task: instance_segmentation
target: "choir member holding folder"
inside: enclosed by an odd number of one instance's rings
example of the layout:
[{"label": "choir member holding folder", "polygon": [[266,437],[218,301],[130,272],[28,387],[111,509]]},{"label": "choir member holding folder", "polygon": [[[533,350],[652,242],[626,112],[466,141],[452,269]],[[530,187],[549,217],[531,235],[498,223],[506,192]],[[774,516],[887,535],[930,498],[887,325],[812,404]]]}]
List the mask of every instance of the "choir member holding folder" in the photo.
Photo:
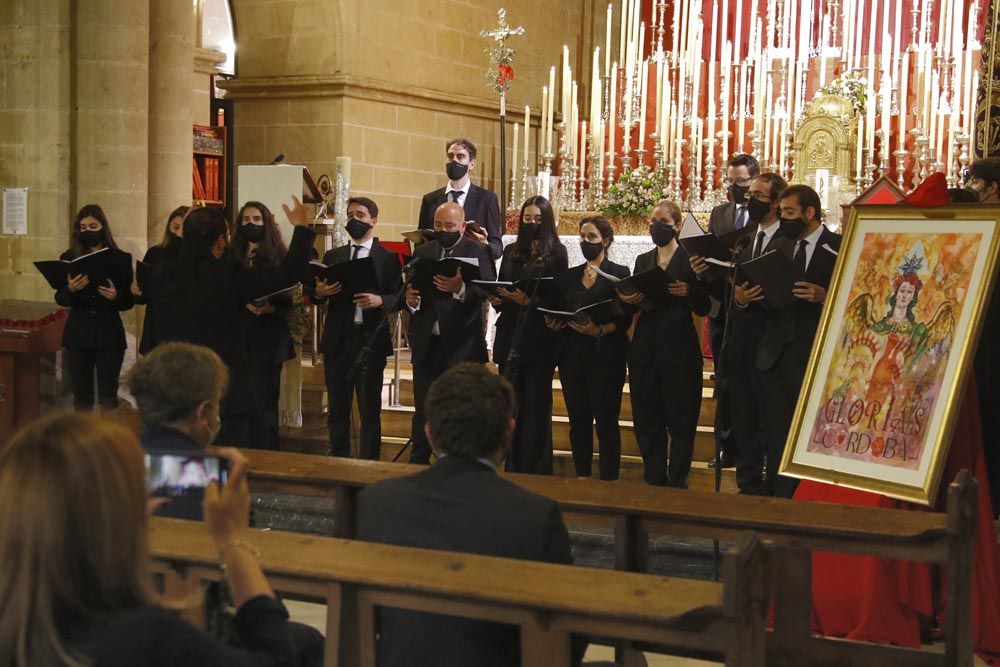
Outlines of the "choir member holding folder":
[{"label": "choir member holding folder", "polygon": [[264,409],[253,386],[253,377],[243,340],[242,320],[248,303],[261,297],[290,287],[305,277],[312,250],[313,232],[308,228],[309,218],[304,207],[296,197],[293,206],[282,205],[286,215],[295,228],[287,253],[276,266],[246,267],[228,257],[229,227],[224,210],[212,207],[194,208],[186,216],[183,227],[183,241],[177,248],[167,247],[154,272],[157,288],[157,339],[159,343],[175,340],[204,345],[216,352],[226,364],[230,377],[228,390],[222,402],[220,443],[233,446],[248,446],[252,443],[250,430],[254,413]]},{"label": "choir member holding folder", "polygon": [[[791,261],[782,251],[772,251],[740,265],[750,278],[736,288],[734,297],[738,306],[763,301],[767,307],[755,365],[761,374],[767,433],[767,469],[762,493],[791,498],[797,484],[795,479],[777,475],[831,277],[837,258],[841,237],[827,229],[821,222],[822,208],[818,194],[807,185],[791,185],[779,195],[779,226],[777,232],[793,242]],[[771,259],[777,268],[772,273],[786,275],[788,266],[803,278],[789,281],[784,287],[765,289],[759,284],[767,273],[761,272],[755,285],[751,266],[765,258]]]},{"label": "choir member holding folder", "polygon": [[[250,296],[242,313],[243,343],[258,407],[251,413],[250,446],[254,448],[276,450],[278,446],[280,386],[282,364],[296,356],[288,323],[288,315],[293,306],[295,284],[280,285],[280,290]],[[273,214],[265,205],[256,201],[247,201],[237,215],[236,233],[229,249],[231,257],[241,267],[251,272],[277,267],[288,252]]]},{"label": "choir member holding folder", "polygon": [[382,247],[373,236],[379,218],[376,202],[364,197],[353,197],[348,200],[346,230],[351,238],[351,243],[326,252],[322,263],[312,263],[316,271],[315,300],[317,304],[328,303],[325,326],[319,349],[324,355],[324,369],[328,398],[328,426],[331,456],[350,457],[351,397],[357,395],[360,417],[359,459],[379,460],[381,452],[381,401],[382,379],[387,357],[394,351],[384,313],[394,310],[400,285],[400,265],[396,254]]},{"label": "choir member holding folder", "polygon": [[496,276],[493,257],[488,246],[466,237],[465,212],[458,203],[450,202],[439,205],[434,212],[435,239],[422,244],[414,250],[412,282],[407,285],[405,302],[412,315],[410,340],[414,379],[414,413],[411,429],[411,463],[429,464],[431,448],[424,430],[425,418],[423,408],[426,395],[431,383],[450,367],[462,362],[485,363],[488,359],[484,335],[486,291],[471,281],[476,280],[494,280]]},{"label": "choir member holding folder", "polygon": [[138,349],[139,354],[147,354],[156,346],[155,333],[155,315],[156,311],[154,274],[156,265],[166,247],[172,242],[180,242],[183,220],[188,210],[188,206],[180,206],[170,213],[161,242],[149,248],[141,261],[136,262],[135,281],[132,287],[134,302],[145,306],[141,339]]},{"label": "choir member holding folder", "polygon": [[[559,309],[551,309],[545,318],[547,326],[554,331],[562,332],[562,340],[557,342],[561,351],[558,363],[561,383],[569,415],[571,446],[577,477],[591,477],[593,454],[593,426],[595,422],[599,443],[599,470],[601,480],[616,480],[619,475],[621,446],[619,420],[628,345],[626,332],[633,315],[621,307],[616,297],[615,280],[629,277],[629,268],[607,260],[607,251],[613,241],[613,230],[607,218],[595,216],[580,221],[580,247],[586,262],[570,269],[556,280],[553,290]],[[600,306],[590,310],[592,316],[576,313],[580,308],[591,304]]]},{"label": "choir member holding folder", "polygon": [[549,475],[553,473],[552,446],[552,382],[558,354],[558,335],[546,326],[544,318],[535,308],[547,293],[554,277],[563,274],[568,268],[567,251],[558,238],[553,208],[547,199],[538,196],[528,199],[522,206],[516,240],[504,249],[498,277],[501,282],[490,302],[499,313],[492,355],[502,374],[513,380],[517,399],[516,422],[506,466],[508,471]]},{"label": "choir member holding folder", "polygon": [[[56,289],[55,300],[59,305],[70,308],[61,343],[66,351],[66,364],[73,391],[74,409],[91,411],[94,406],[94,380],[96,372],[98,401],[101,410],[108,411],[118,406],[119,377],[127,344],[120,312],[133,308],[133,298],[130,290],[133,276],[131,255],[117,248],[107,218],[100,206],[90,203],[81,208],[70,227],[69,249],[60,256],[59,262],[40,262],[35,264]],[[61,284],[54,279],[61,268],[65,270]]]},{"label": "choir member holding folder", "polygon": [[636,257],[633,280],[619,282],[618,289],[622,302],[638,307],[639,313],[628,355],[629,378],[635,433],[643,459],[644,481],[650,484],[687,488],[687,479],[691,464],[701,402],[702,380],[702,357],[698,334],[691,313],[704,317],[710,310],[709,296],[690,268],[688,253],[675,240],[681,223],[681,211],[675,203],[662,199],[652,210],[649,233],[656,247]]}]

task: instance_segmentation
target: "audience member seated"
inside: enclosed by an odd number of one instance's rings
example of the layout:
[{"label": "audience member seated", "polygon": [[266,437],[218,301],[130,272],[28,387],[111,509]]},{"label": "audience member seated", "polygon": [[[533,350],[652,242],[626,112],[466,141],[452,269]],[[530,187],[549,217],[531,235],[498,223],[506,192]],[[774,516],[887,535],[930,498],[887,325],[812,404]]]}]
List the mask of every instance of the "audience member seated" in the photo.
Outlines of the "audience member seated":
[{"label": "audience member seated", "polygon": [[[430,468],[409,477],[387,480],[370,486],[359,495],[358,539],[391,544],[559,563],[572,563],[567,530],[556,502],[528,492],[497,475],[496,468],[512,436],[514,396],[510,384],[480,364],[462,363],[446,371],[431,385],[426,400],[426,434],[439,460]],[[410,665],[423,667],[468,665],[506,667],[520,664],[518,628],[512,626],[385,608],[380,615],[380,636],[377,648],[377,663],[380,667]],[[582,654],[583,644],[575,642],[575,663]]]},{"label": "audience member seated", "polygon": [[[208,348],[185,343],[168,343],[155,348],[151,353],[137,361],[128,377],[128,387],[136,401],[143,427],[139,440],[146,452],[153,454],[167,452],[197,456],[213,441],[220,428],[219,406],[228,381],[228,372],[220,358]],[[176,497],[156,511],[158,515],[188,519],[201,519],[201,493],[191,497]]]},{"label": "audience member seated", "polygon": [[246,461],[236,450],[220,450],[233,464],[226,486],[210,485],[205,492],[205,527],[218,549],[238,609],[235,624],[243,648],[235,648],[213,638],[180,618],[154,592],[148,548],[148,506],[142,448],[123,426],[86,414],[57,414],[27,425],[0,450],[0,574],[0,654],[11,667],[90,664],[108,667],[139,665],[161,667],[302,665],[286,610],[276,599],[245,536],[250,506]]}]

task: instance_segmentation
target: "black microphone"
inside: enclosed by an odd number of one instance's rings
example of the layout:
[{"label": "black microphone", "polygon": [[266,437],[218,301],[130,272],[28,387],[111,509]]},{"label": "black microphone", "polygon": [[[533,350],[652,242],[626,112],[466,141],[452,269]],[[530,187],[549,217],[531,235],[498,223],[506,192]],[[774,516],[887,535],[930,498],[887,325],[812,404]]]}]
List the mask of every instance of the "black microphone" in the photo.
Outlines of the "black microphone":
[{"label": "black microphone", "polygon": [[745,249],[751,244],[753,239],[752,235],[745,235],[737,240],[732,250],[733,256],[737,255]]},{"label": "black microphone", "polygon": [[279,153],[268,165],[269,166],[277,165],[283,161],[285,157],[283,153]]},{"label": "black microphone", "polygon": [[402,272],[405,274],[413,271],[416,265],[422,259],[418,257],[412,257],[412,259],[402,267]]}]

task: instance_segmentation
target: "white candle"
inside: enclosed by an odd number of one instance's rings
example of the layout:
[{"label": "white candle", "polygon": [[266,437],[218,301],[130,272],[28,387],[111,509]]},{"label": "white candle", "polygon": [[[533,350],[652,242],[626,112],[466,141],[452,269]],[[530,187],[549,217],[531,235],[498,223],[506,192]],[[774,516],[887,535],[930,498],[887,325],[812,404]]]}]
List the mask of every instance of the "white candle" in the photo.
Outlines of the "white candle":
[{"label": "white candle", "polygon": [[708,65],[708,83],[707,88],[708,106],[707,111],[708,117],[707,134],[709,153],[714,154],[715,129],[716,117],[716,81],[717,51],[719,12],[718,0],[713,0],[712,28],[710,50],[710,57]]},{"label": "white candle", "polygon": [[610,74],[611,35],[612,29],[612,3],[609,3],[607,9],[606,31],[605,48],[605,52],[604,73],[606,77]]},{"label": "white candle", "polygon": [[[881,85],[882,101],[882,167],[883,171],[887,168],[889,159],[889,145],[891,125],[890,115],[891,103],[891,91],[892,85],[890,75],[890,61],[883,56],[883,73]],[[890,53],[891,51],[892,38],[887,32],[883,37],[883,50],[888,43]]]},{"label": "white candle", "polygon": [[856,177],[860,178],[863,173],[863,154],[865,131],[865,120],[863,116],[859,116],[858,125],[858,130],[856,146]]},{"label": "white candle", "polygon": [[622,9],[620,19],[620,29],[619,44],[618,59],[623,62],[626,49],[626,34],[629,23],[628,22],[628,8],[631,0],[621,0]]},{"label": "white candle", "polygon": [[973,76],[971,94],[969,100],[969,126],[967,130],[971,138],[970,151],[970,155],[973,160],[977,158],[977,137],[975,131],[974,120],[977,113],[977,96],[980,83],[980,75],[978,71],[974,71]]},{"label": "white candle", "polygon": [[579,172],[582,177],[586,178],[586,151],[587,123],[584,119],[581,125],[579,151]]},{"label": "white candle", "polygon": [[529,141],[531,124],[530,126],[530,106],[525,106],[524,135],[524,160],[529,162]]},{"label": "white candle", "polygon": [[604,144],[604,131],[605,125],[603,120],[597,120],[598,125],[597,138],[595,144],[597,146],[598,158],[598,184],[603,182],[604,163],[605,159]]},{"label": "white candle", "polygon": [[743,1],[736,2],[735,31],[735,38],[733,44],[733,62],[738,63],[742,61],[742,52],[743,54],[742,43],[743,15]]},{"label": "white candle", "polygon": [[538,145],[538,157],[539,161],[544,160],[543,156],[547,153],[548,145],[548,110],[549,88],[543,85],[542,94],[542,101],[540,119],[540,123],[541,127]]},{"label": "white candle", "polygon": [[512,164],[511,177],[512,181],[516,181],[518,169],[518,158],[519,136],[519,123],[514,123],[514,132],[512,146],[512,159],[511,157]]},{"label": "white candle", "polygon": [[560,111],[563,123],[569,123],[570,103],[570,84],[571,76],[569,64],[569,47],[564,44],[562,52],[562,70],[561,93],[561,102]]},{"label": "white candle", "polygon": [[908,97],[909,93],[908,89],[909,77],[909,53],[904,50],[901,55],[901,85],[898,93],[900,110],[897,142],[898,146],[897,150],[901,151],[905,150],[906,144],[906,128],[909,109]]},{"label": "white candle", "polygon": [[639,137],[637,147],[640,150],[645,150],[646,123],[646,119],[648,103],[648,61],[643,61],[641,69],[640,90],[640,106]]},{"label": "white candle", "polygon": [[552,154],[552,140],[554,113],[554,99],[556,95],[555,88],[555,76],[556,68],[552,66],[549,72],[549,84],[548,88],[549,92],[547,115],[546,150],[546,154]]},{"label": "white candle", "polygon": [[[860,69],[862,65],[861,59],[862,39],[864,23],[865,5],[865,0],[858,0],[855,17],[855,33],[852,38],[852,42],[854,50],[854,67]],[[871,26],[871,32],[874,32],[874,26]],[[877,0],[871,0],[873,3]]]},{"label": "white candle", "polygon": [[623,129],[624,133],[623,142],[623,155],[627,155],[630,151],[631,145],[632,101],[634,83],[629,71],[627,71],[625,77],[625,84],[623,102],[625,109],[625,120]]},{"label": "white candle", "polygon": [[614,149],[615,139],[615,131],[617,111],[617,86],[618,72],[617,63],[613,63],[611,72],[609,97],[610,105],[609,107],[610,111],[606,129],[608,142],[609,165],[613,165],[615,153]]},{"label": "white candle", "polygon": [[723,102],[721,127],[722,133],[722,147],[721,162],[727,160],[729,156],[729,130],[731,117],[730,108],[730,95],[732,84],[731,78],[732,68],[730,63],[733,44],[726,39],[723,49]]},{"label": "white candle", "polygon": [[696,139],[693,147],[697,155],[697,168],[696,173],[700,175],[703,169],[703,152],[701,147],[703,134],[704,122],[700,117],[697,121],[697,126]]}]

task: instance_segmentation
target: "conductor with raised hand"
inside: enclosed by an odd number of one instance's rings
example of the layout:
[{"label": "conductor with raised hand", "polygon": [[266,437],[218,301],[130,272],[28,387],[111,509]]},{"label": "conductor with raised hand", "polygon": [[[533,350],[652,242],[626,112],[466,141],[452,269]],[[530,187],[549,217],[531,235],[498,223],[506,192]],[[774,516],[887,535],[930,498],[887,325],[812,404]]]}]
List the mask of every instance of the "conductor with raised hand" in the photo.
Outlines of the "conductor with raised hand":
[{"label": "conductor with raised hand", "polygon": [[286,288],[302,280],[310,259],[314,234],[308,227],[309,217],[301,201],[293,197],[293,207],[282,204],[286,215],[295,228],[287,253],[277,266],[248,269],[226,258],[230,226],[221,208],[194,208],[186,215],[183,230],[183,241],[176,250],[168,248],[157,269],[157,282],[160,300],[157,324],[159,342],[175,340],[204,345],[217,353],[229,369],[230,387],[222,403],[222,430],[217,440],[222,444],[245,447],[251,443],[249,430],[253,411],[264,409],[258,399],[260,388],[255,387],[242,343],[240,324],[247,301]]},{"label": "conductor with raised hand", "polygon": [[[435,294],[423,294],[411,285],[407,286],[405,304],[412,314],[410,339],[414,379],[414,413],[411,429],[412,448],[410,462],[427,464],[430,460],[431,449],[424,431],[425,420],[423,406],[427,391],[434,380],[450,367],[465,361],[483,363],[488,360],[484,331],[485,303],[488,294],[481,288],[465,281],[457,268],[454,276],[436,276],[434,280]],[[465,213],[460,205],[450,202],[439,206],[434,214],[435,239],[417,247],[414,252],[415,259],[433,261],[447,257],[468,258],[478,260],[480,278],[493,281],[496,276],[492,254],[487,246],[466,237]]]}]

